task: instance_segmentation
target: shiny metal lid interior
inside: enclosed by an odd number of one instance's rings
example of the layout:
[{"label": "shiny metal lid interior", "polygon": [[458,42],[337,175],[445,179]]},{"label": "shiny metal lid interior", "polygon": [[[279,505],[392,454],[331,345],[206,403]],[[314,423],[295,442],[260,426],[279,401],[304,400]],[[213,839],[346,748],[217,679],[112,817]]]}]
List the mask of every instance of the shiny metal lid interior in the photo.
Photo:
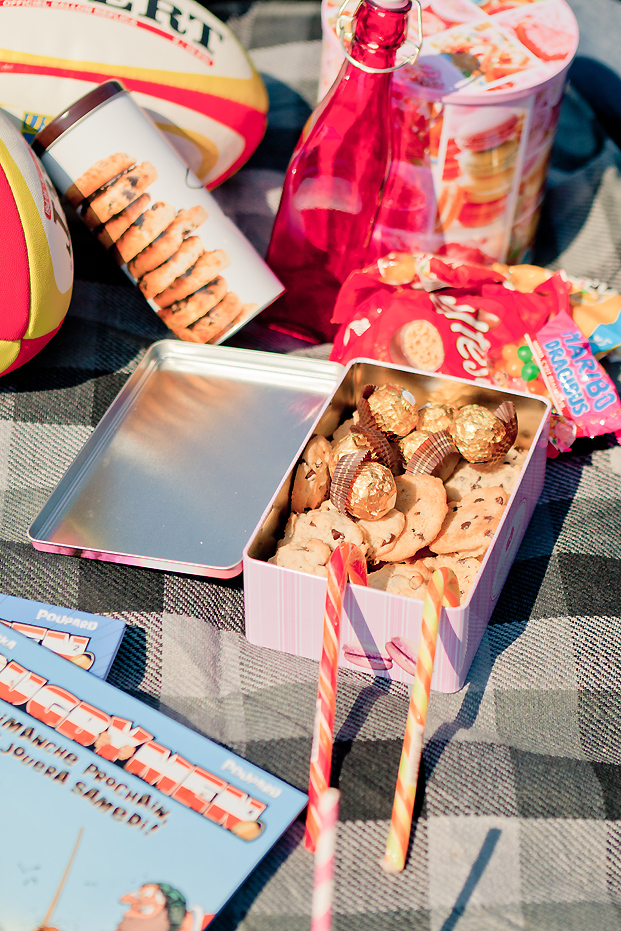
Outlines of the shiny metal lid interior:
[{"label": "shiny metal lid interior", "polygon": [[227,577],[240,572],[243,549],[283,476],[289,469],[319,413],[342,375],[342,365],[314,359],[222,347],[199,346],[174,340],[164,340],[153,345],[125,385],[30,527],[31,542],[39,549],[204,575]]}]

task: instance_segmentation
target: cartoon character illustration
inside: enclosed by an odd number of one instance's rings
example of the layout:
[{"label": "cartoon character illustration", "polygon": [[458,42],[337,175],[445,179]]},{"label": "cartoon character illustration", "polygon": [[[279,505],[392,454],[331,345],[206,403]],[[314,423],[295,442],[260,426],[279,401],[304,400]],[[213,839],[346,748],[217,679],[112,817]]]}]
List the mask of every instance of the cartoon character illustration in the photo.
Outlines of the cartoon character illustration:
[{"label": "cartoon character illustration", "polygon": [[[188,908],[184,895],[167,883],[145,883],[137,890],[123,895],[119,901],[128,907],[114,931],[203,931],[216,915],[204,914],[201,908],[196,906]],[[45,916],[35,931],[59,931],[49,924],[70,873],[83,836],[83,829],[80,828],[72,851],[62,877]]]},{"label": "cartoon character illustration", "polygon": [[121,903],[129,906],[122,918],[115,931],[202,931],[209,923],[214,915],[205,916],[200,908],[192,907],[188,909],[185,897],[177,890],[165,883],[146,883],[137,890],[126,894],[120,899]]}]

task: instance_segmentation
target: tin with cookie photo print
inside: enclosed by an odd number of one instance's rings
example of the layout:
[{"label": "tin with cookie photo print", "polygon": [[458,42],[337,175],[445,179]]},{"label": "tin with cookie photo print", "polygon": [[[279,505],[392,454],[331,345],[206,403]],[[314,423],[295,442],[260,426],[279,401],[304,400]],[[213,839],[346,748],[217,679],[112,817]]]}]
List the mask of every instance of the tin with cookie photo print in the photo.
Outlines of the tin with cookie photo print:
[{"label": "tin with cookie photo print", "polygon": [[175,335],[186,342],[218,344],[282,294],[281,283],[241,232],[235,226],[122,84],[113,80],[98,86],[45,126],[33,143],[58,190],[142,293],[148,303]]}]

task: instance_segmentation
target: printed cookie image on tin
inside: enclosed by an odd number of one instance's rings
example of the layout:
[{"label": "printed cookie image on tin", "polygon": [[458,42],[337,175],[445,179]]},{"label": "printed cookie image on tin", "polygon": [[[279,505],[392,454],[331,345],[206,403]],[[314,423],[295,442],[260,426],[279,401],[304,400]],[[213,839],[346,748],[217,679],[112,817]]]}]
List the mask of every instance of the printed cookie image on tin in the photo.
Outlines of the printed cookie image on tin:
[{"label": "printed cookie image on tin", "polygon": [[89,93],[45,126],[32,143],[61,193],[132,281],[169,329],[181,340],[197,343],[219,343],[282,294],[282,285],[247,240],[221,210],[216,201],[184,165],[179,156],[121,84],[110,80]]}]

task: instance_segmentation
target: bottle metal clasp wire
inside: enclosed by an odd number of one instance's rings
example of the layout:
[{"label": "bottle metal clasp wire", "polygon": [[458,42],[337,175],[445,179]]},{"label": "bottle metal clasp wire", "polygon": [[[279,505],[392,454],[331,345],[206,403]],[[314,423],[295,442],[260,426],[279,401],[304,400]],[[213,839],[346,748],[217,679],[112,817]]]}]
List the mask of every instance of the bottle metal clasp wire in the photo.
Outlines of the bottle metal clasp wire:
[{"label": "bottle metal clasp wire", "polygon": [[[414,52],[395,65],[385,68],[372,67],[354,59],[349,53],[348,45],[353,35],[351,27],[354,18],[364,0],[360,0],[351,16],[347,15],[345,11],[351,0],[344,0],[340,7],[336,22],[336,32],[347,60],[355,66],[369,73],[391,73],[406,65],[415,63],[420,53],[423,39],[422,24],[422,8],[419,0],[411,0],[416,9],[417,21],[417,39]],[[407,38],[405,43],[410,44]]]}]

